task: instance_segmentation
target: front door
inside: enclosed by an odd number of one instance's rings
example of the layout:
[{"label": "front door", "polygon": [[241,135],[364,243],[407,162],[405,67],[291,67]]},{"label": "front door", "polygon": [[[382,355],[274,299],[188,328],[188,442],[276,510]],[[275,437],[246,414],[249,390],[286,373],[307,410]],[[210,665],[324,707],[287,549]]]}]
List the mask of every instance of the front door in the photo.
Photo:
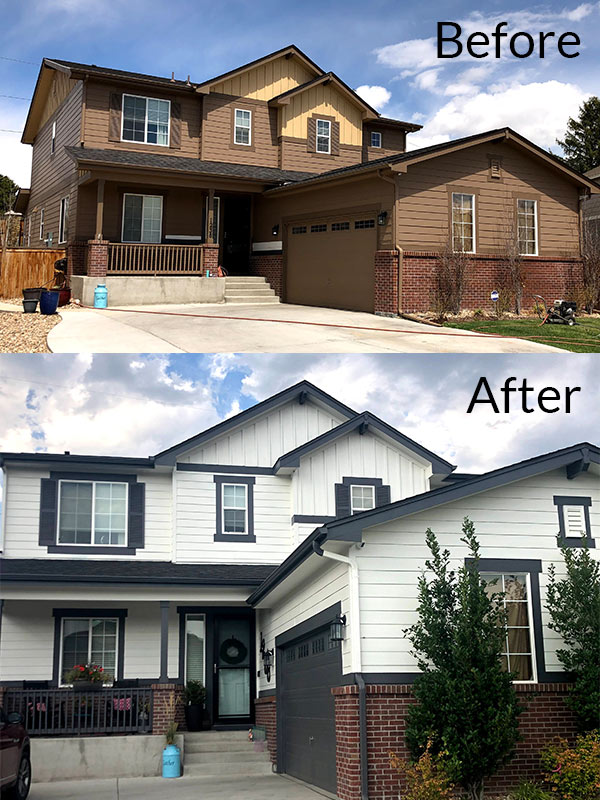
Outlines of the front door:
[{"label": "front door", "polygon": [[251,202],[250,197],[244,196],[231,195],[223,197],[223,253],[222,257],[223,265],[228,271],[230,275],[248,275],[249,271]]},{"label": "front door", "polygon": [[214,686],[215,720],[221,724],[247,723],[251,721],[252,713],[252,682],[253,644],[254,638],[251,617],[225,614],[218,614],[215,619]]}]

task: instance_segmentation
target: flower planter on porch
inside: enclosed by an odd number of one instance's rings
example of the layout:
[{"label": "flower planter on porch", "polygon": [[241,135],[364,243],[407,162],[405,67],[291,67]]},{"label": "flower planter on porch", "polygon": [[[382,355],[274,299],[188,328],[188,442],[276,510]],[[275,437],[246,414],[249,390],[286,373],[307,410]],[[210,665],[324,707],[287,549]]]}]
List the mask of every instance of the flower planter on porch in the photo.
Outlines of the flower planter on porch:
[{"label": "flower planter on porch", "polygon": [[74,692],[85,692],[100,691],[104,685],[101,682],[95,681],[75,680],[77,681],[73,681],[72,687]]}]

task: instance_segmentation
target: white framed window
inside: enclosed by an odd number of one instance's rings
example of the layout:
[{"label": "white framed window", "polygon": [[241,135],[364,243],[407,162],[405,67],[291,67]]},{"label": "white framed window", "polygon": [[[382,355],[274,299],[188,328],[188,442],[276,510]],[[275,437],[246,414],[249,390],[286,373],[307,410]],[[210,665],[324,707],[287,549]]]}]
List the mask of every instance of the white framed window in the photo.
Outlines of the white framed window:
[{"label": "white framed window", "polygon": [[452,194],[452,233],[453,251],[460,252],[474,253],[476,246],[475,211],[475,195],[471,194],[457,192]]},{"label": "white framed window", "polygon": [[90,663],[101,667],[114,680],[117,666],[118,640],[118,618],[106,617],[97,618],[91,617],[72,617],[64,616],[61,621],[61,640],[59,673],[61,677],[61,684],[65,684],[65,675],[76,666]]},{"label": "white framed window", "polygon": [[[220,197],[214,195],[213,202],[213,232],[212,241],[217,243],[219,242],[220,226]],[[206,231],[205,229],[206,242],[211,241],[209,226],[210,221],[209,218],[209,198],[207,195],[206,200]]]},{"label": "white framed window", "polygon": [[192,680],[196,680],[201,681],[205,686],[206,682],[205,669],[206,671],[206,623],[204,614],[185,614],[185,682]]},{"label": "white framed window", "polygon": [[500,592],[505,593],[502,602],[507,615],[507,628],[501,660],[504,669],[515,674],[515,682],[537,682],[537,676],[533,627],[532,623],[533,615],[531,601],[530,575],[526,573],[517,574],[505,573],[482,573],[488,594]]},{"label": "white framed window", "polygon": [[222,523],[223,533],[248,534],[248,486],[245,484],[232,484],[222,483]]},{"label": "white framed window", "polygon": [[43,208],[40,210],[39,231],[39,239],[42,240],[44,239],[44,221],[45,211]]},{"label": "white framed window", "polygon": [[351,485],[350,490],[351,514],[355,514],[367,510],[375,508],[375,487],[372,485]]},{"label": "white framed window", "polygon": [[56,139],[57,125],[56,121],[53,121],[52,125],[51,138],[51,144],[50,149],[51,155],[55,153],[56,145]]},{"label": "white framed window", "polygon": [[370,135],[370,140],[371,147],[376,148],[382,148],[382,136],[381,132],[372,131]]},{"label": "white framed window", "polygon": [[59,219],[59,243],[63,243],[67,241],[68,233],[68,220],[69,200],[69,196],[63,197],[60,202]]},{"label": "white framed window", "polygon": [[316,119],[316,152],[331,154],[331,120]]},{"label": "white framed window", "polygon": [[127,546],[128,483],[93,481],[70,481],[60,480],[59,485],[58,518],[58,544],[123,546]]},{"label": "white framed window", "polygon": [[538,241],[537,200],[517,199],[517,222],[519,253],[522,255],[538,255]]},{"label": "white framed window", "polygon": [[163,200],[162,196],[155,196],[125,193],[123,201],[122,235],[121,240],[125,243],[160,243],[162,236],[162,226]]},{"label": "white framed window", "polygon": [[235,109],[234,113],[235,117],[234,130],[234,143],[238,145],[243,145],[250,146],[252,142],[251,131],[252,112],[250,110],[240,109]]},{"label": "white framed window", "polygon": [[159,99],[127,94],[123,94],[122,101],[122,126],[121,137],[122,141],[128,141],[165,146],[169,146],[171,104],[169,100]]}]

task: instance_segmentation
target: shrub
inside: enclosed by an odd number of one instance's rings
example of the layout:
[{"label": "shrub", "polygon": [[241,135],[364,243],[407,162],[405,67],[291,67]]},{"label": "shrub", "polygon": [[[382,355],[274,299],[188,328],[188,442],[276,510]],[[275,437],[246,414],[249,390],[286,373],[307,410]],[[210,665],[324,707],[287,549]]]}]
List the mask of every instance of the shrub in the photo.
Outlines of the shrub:
[{"label": "shrub", "polygon": [[453,795],[454,787],[446,773],[443,761],[443,756],[436,756],[431,752],[432,744],[429,740],[424,751],[416,762],[411,764],[403,761],[394,754],[390,754],[392,767],[396,769],[405,778],[408,790],[402,793],[402,800],[451,800]]},{"label": "shrub", "polygon": [[433,276],[434,280],[433,296],[432,300],[433,309],[441,320],[445,319],[449,314],[459,314],[465,286],[468,261],[466,254],[461,251],[454,251],[451,242],[447,242],[443,250],[437,257]]},{"label": "shrub", "polygon": [[524,782],[519,785],[520,786],[509,795],[509,800],[552,800],[552,796],[542,788],[539,784],[531,782]]},{"label": "shrub", "polygon": [[198,680],[189,680],[183,689],[184,701],[186,705],[201,705],[205,702],[206,696],[206,690],[202,682]]},{"label": "shrub", "polygon": [[541,762],[545,775],[545,781],[550,787],[554,797],[558,800],[598,800],[600,796],[600,734],[596,731],[577,738],[576,744],[572,748],[565,740],[558,740],[546,747],[542,754]]}]

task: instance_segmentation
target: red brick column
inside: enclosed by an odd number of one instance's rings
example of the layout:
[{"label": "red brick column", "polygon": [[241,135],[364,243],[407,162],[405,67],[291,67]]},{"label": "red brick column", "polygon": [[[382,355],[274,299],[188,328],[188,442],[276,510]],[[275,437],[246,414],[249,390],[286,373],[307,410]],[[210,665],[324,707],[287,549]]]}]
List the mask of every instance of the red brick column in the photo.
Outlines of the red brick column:
[{"label": "red brick column", "polygon": [[360,800],[360,759],[358,686],[353,685],[332,688],[335,701],[336,746],[337,782],[337,794],[340,800]]},{"label": "red brick column", "polygon": [[108,246],[109,242],[105,240],[95,240],[88,240],[87,267],[87,275],[90,277],[105,277],[107,273],[108,263]]},{"label": "red brick column", "polygon": [[265,728],[267,744],[271,762],[277,764],[277,727],[276,700],[276,696],[266,696],[255,699],[255,718],[256,724]]},{"label": "red brick column", "polygon": [[269,252],[250,256],[249,267],[250,274],[255,276],[264,277],[274,291],[277,296],[281,298],[283,289],[283,254],[280,252]]},{"label": "red brick column", "polygon": [[395,250],[380,250],[375,252],[374,265],[375,274],[374,276],[375,284],[374,313],[387,316],[392,315],[397,316],[399,309],[399,294],[400,290],[399,283],[400,272],[399,267],[399,252]]},{"label": "red brick column", "polygon": [[175,719],[178,723],[178,730],[185,730],[185,716],[184,707],[182,699],[183,690],[183,686],[179,684],[169,683],[167,684],[152,684],[151,688],[153,693],[152,726],[152,732],[155,734],[164,734],[172,718],[170,706],[170,700],[173,696],[176,702],[175,709]]},{"label": "red brick column", "polygon": [[209,270],[211,275],[216,275],[217,269],[219,265],[219,244],[207,244],[209,243],[201,245],[203,252],[203,270],[202,274],[206,276],[206,271]]},{"label": "red brick column", "polygon": [[71,241],[67,247],[67,261],[68,259],[67,273],[70,278],[73,275],[86,275],[88,245],[87,242],[79,241]]}]

